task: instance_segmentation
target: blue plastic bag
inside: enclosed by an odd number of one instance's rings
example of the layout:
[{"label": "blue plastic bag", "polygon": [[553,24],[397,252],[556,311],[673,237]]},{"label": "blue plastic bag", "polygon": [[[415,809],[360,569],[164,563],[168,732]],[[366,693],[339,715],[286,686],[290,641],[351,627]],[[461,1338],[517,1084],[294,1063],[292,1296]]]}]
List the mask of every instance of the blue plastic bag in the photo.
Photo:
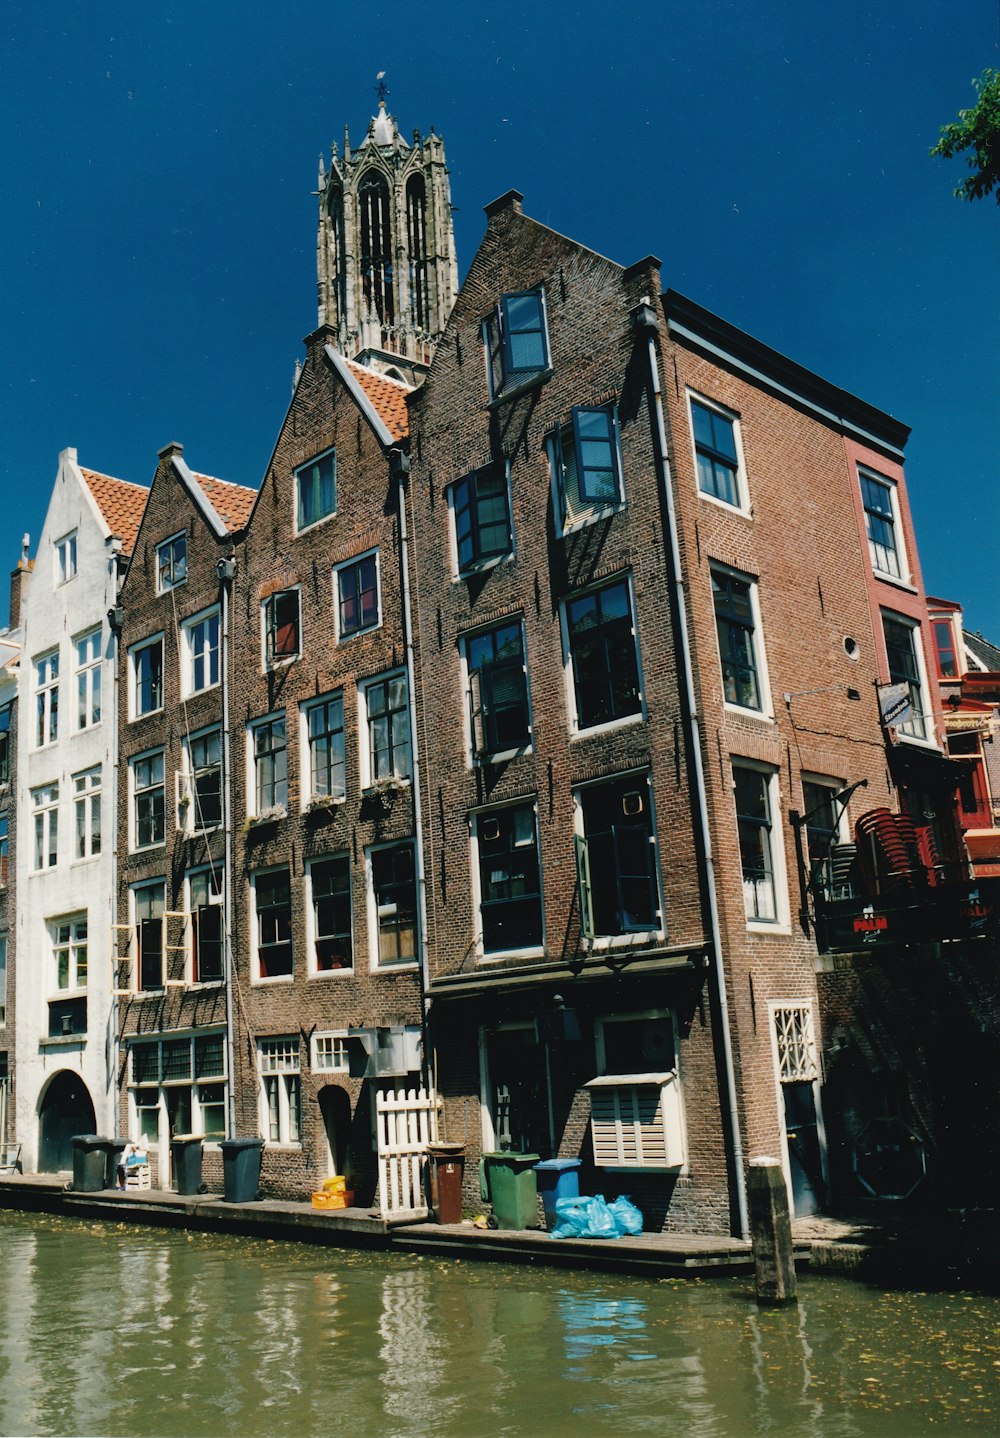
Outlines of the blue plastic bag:
[{"label": "blue plastic bag", "polygon": [[643,1232],[643,1216],[641,1212],[631,1201],[627,1195],[622,1195],[608,1205],[621,1235],[637,1235]]},{"label": "blue plastic bag", "polygon": [[568,1197],[556,1200],[556,1214],[558,1222],[551,1232],[551,1237],[555,1239],[582,1238],[618,1238],[621,1232],[613,1212],[601,1195],[593,1197]]}]

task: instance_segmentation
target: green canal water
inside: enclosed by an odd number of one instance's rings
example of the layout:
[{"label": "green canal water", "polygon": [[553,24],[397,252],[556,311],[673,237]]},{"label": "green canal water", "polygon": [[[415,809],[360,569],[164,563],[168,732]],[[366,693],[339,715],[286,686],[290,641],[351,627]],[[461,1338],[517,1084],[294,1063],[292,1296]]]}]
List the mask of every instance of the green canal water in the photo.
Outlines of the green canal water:
[{"label": "green canal water", "polygon": [[806,1279],[794,1307],[759,1311],[744,1280],[660,1281],[391,1256],[0,1213],[0,1435],[126,1435],[130,1438],[244,1434],[382,1438],[536,1435],[673,1434],[680,1438],[866,1438],[907,1438],[924,1433],[1000,1434],[1000,1298],[886,1291],[832,1278]]}]

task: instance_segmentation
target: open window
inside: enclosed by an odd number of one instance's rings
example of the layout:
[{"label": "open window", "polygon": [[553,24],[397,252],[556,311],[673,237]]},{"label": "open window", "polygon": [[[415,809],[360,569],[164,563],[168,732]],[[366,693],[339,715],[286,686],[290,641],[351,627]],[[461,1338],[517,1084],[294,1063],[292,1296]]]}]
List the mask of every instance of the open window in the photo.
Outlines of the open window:
[{"label": "open window", "polygon": [[502,295],[496,308],[484,322],[484,338],[486,347],[491,398],[499,398],[502,394],[542,376],[550,366],[550,357],[544,289],[540,286],[534,289]]},{"label": "open window", "polygon": [[598,1168],[657,1170],[680,1168],[686,1163],[686,1138],[673,1016],[668,1012],[654,1012],[609,1016],[597,1022],[597,1055],[601,1074],[585,1085],[591,1096],[591,1132],[595,1164]]},{"label": "open window", "polygon": [[576,851],[581,930],[583,937],[590,940],[660,932],[663,928],[656,869],[655,840],[648,774],[643,773],[581,786],[577,791],[577,820]]},{"label": "open window", "polygon": [[299,600],[299,589],[292,588],[271,593],[262,603],[262,618],[266,667],[271,668],[296,658],[301,652]]}]

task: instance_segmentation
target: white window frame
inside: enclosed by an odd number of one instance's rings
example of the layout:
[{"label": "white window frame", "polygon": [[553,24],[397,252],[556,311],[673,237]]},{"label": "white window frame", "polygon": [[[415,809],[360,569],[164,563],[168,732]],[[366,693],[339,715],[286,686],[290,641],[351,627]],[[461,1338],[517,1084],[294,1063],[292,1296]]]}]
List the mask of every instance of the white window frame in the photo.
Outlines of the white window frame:
[{"label": "white window frame", "polygon": [[935,717],[931,701],[931,692],[925,655],[923,626],[919,619],[882,606],[880,613],[882,624],[880,637],[885,658],[887,681],[892,683],[889,668],[884,620],[888,619],[909,630],[915,659],[923,722],[926,733],[921,735],[909,731],[908,726],[914,721],[908,720],[892,726],[898,738],[905,743],[926,748],[937,748],[935,729]]},{"label": "white window frame", "polygon": [[[199,865],[187,870],[184,877],[184,907],[185,975],[190,986],[201,988],[214,988],[225,981],[225,947],[224,914],[222,936],[222,973],[218,979],[201,979],[196,972],[195,931],[195,908],[193,894],[194,881],[206,877],[207,883],[208,907],[224,909],[224,880],[221,865]],[[214,883],[219,886],[213,890]]]},{"label": "white window frame", "polygon": [[[218,687],[221,675],[221,611],[219,605],[212,605],[185,620],[181,627],[182,645],[182,697],[191,697]],[[199,657],[211,659],[213,651],[211,646],[204,647],[200,656],[194,649],[194,631],[213,619],[217,622],[218,628],[218,640],[214,651],[215,657],[216,678],[196,687],[195,682],[195,665]]]},{"label": "white window frame", "polygon": [[[48,919],[49,944],[51,957],[49,992],[51,997],[65,998],[85,994],[88,987],[89,965],[88,916],[86,910]],[[66,954],[67,982],[64,986],[59,983],[59,956],[64,950]],[[83,978],[80,982],[80,954],[83,950]],[[65,929],[65,938],[60,932]]]},{"label": "white window frame", "polygon": [[[412,777],[412,761],[413,745],[412,708],[406,669],[393,669],[374,675],[358,684],[357,689],[358,700],[359,766],[362,789],[368,789],[383,785],[410,785]],[[409,756],[406,774],[393,774],[379,779],[374,773],[371,734],[369,725],[368,698],[369,690],[393,680],[402,680],[406,696],[405,709],[407,724],[407,748]]]},{"label": "white window frame", "polygon": [[[353,876],[349,850],[339,850],[313,856],[306,862],[304,891],[305,901],[306,937],[308,956],[307,972],[310,977],[324,979],[350,977],[354,974],[356,962],[356,939],[353,908]],[[315,908],[315,899],[313,885],[313,871],[315,867],[338,859],[346,860],[348,879],[347,899],[350,923],[351,964],[340,968],[319,968],[316,947],[319,937]]]},{"label": "white window frame", "polygon": [[[102,720],[102,682],[104,657],[102,651],[102,629],[98,626],[74,637],[73,641],[77,682],[76,728],[78,732],[96,727]],[[81,650],[82,646],[92,647],[96,639],[96,654],[90,654],[88,649]],[[81,723],[81,699],[83,703],[83,714]]]},{"label": "white window frame", "polygon": [[[773,721],[774,713],[761,610],[758,577],[715,559],[709,559],[709,581],[719,678],[724,708],[729,712],[755,717],[759,720]],[[711,589],[711,571],[718,571],[749,585],[749,596],[754,625],[752,637],[754,659],[760,697],[761,707],[757,709],[731,702],[725,698],[725,690],[721,650],[719,646],[718,621]]]},{"label": "white window frame", "polygon": [[790,934],[790,916],[785,848],[780,770],[776,766],[735,754],[730,754],[733,793],[735,833],[738,851],[739,845],[735,770],[753,771],[764,778],[768,813],[773,892],[775,914],[772,919],[752,916],[747,912],[747,899],[741,865],[741,889],[747,930],[752,932]]},{"label": "white window frame", "polygon": [[44,748],[59,741],[59,681],[60,657],[58,647],[35,657],[32,662],[35,698],[35,707],[33,731],[33,748]]},{"label": "white window frame", "polygon": [[348,1035],[346,1030],[324,1030],[312,1033],[310,1043],[310,1068],[313,1073],[334,1074],[349,1074],[349,1058],[347,1046]]},{"label": "white window frame", "polygon": [[[336,516],[338,509],[338,471],[336,446],[332,446],[317,454],[304,463],[294,468],[295,534],[303,533]],[[333,506],[329,511],[306,523],[301,523],[302,503],[301,504],[302,476],[313,466],[325,460],[328,456],[332,457]]]},{"label": "white window frame", "polygon": [[[251,983],[257,985],[287,984],[294,981],[296,962],[294,926],[294,907],[295,903],[290,864],[269,865],[253,870],[249,876],[250,907]],[[261,973],[260,956],[261,936],[257,894],[257,885],[260,878],[281,873],[288,875],[289,889],[288,913],[291,956],[290,972],[276,975],[265,975]]]},{"label": "white window frame", "polygon": [[[164,707],[165,675],[165,637],[162,631],[142,639],[128,647],[128,718],[133,722],[163,711]],[[138,677],[138,668],[141,655],[157,646],[160,650],[160,704],[148,709],[139,709],[140,687]]]},{"label": "white window frame", "polygon": [[[527,661],[527,639],[523,614],[516,613],[462,634],[459,640],[462,690],[463,694],[463,728],[467,766],[472,767],[486,763],[498,763],[532,752],[534,741],[534,730],[530,680]],[[486,747],[478,750],[474,730],[473,709],[474,703],[472,673],[469,662],[469,643],[482,636],[516,624],[520,627],[528,737],[524,744],[495,751]]]},{"label": "white window frame", "polygon": [[[613,1171],[652,1172],[686,1172],[688,1159],[684,1093],[680,1070],[680,1042],[675,1011],[664,1008],[643,1011],[607,1014],[595,1017],[595,1054],[599,1075],[584,1085],[591,1093],[591,1130],[595,1166]],[[640,1022],[644,1020],[669,1020],[673,1034],[673,1066],[660,1072],[608,1074],[605,1058],[605,1027],[621,1022]],[[646,1124],[639,1122],[639,1091],[659,1091],[653,1122]],[[657,1157],[647,1159],[643,1151],[643,1143],[657,1151]],[[663,1158],[658,1154],[661,1143]]]},{"label": "white window frame", "polygon": [[[288,808],[289,778],[288,762],[290,746],[290,737],[287,711],[280,709],[253,719],[247,724],[246,775],[247,813],[260,820],[269,814],[275,818],[286,817]],[[261,792],[258,786],[256,735],[261,728],[274,724],[279,719],[285,724],[285,798],[270,805],[261,805]],[[272,755],[280,750],[271,750]],[[250,808],[251,797],[254,807]]]},{"label": "white window frame", "polygon": [[[562,646],[565,688],[571,740],[583,735],[587,738],[643,722],[647,716],[646,699],[641,650],[638,635],[637,607],[633,572],[629,570],[568,594],[559,604],[560,631]],[[623,582],[627,585],[630,609],[632,634],[636,665],[639,707],[636,712],[598,724],[583,727],[580,722],[574,674],[573,655],[568,612],[569,605],[588,594],[603,591]]]},{"label": "white window frame", "polygon": [[[737,512],[752,519],[752,511],[749,495],[749,487],[742,436],[741,417],[731,409],[699,392],[687,388],[686,398],[695,490],[700,499],[717,506],[729,513]],[[735,504],[711,494],[701,488],[699,481],[698,450],[695,435],[693,404],[695,403],[723,417],[732,425],[737,458],[737,466],[735,478],[737,497]]]},{"label": "white window frame", "polygon": [[[223,822],[224,769],[225,749],[221,727],[216,723],[182,737],[182,767],[175,775],[175,821],[177,830],[187,833],[204,833],[216,831]],[[216,823],[204,824],[198,823],[198,811],[196,777],[192,759],[192,747],[214,736],[218,736],[219,752],[218,770],[219,774],[220,816]],[[202,772],[210,772],[207,767]]]},{"label": "white window frame", "polygon": [[[609,774],[574,785],[573,790],[574,814],[574,833],[579,841],[587,839],[581,794],[587,790],[632,782],[643,790],[649,805],[649,837],[653,855],[652,866],[659,926],[651,929],[631,930],[619,935],[595,935],[586,941],[588,948],[593,951],[627,947],[663,940],[666,936],[666,916],[660,858],[660,851],[651,770],[643,769]],[[579,899],[579,876],[577,883]]]},{"label": "white window frame", "polygon": [[[229,1080],[226,1067],[227,1059],[223,1028],[193,1032],[178,1031],[158,1037],[138,1035],[129,1043],[128,1078],[129,1130],[135,1141],[151,1146],[158,1144],[162,1155],[169,1139],[166,1095],[167,1089],[190,1088],[191,1122],[195,1132],[204,1132],[202,1107],[218,1109],[221,1103],[215,1095],[210,1101],[202,1093],[202,1087],[221,1086],[224,1134],[228,1130],[226,1120],[228,1110]],[[190,1079],[163,1079],[163,1044],[178,1043],[188,1040],[191,1046]],[[221,1038],[222,1075],[198,1078],[197,1044],[200,1039]],[[136,1048],[148,1048],[156,1045],[158,1082],[141,1085],[136,1082],[134,1056]],[[157,1135],[155,1139],[139,1133],[139,1111],[157,1112]],[[150,1098],[155,1092],[155,1101],[141,1104],[137,1101],[141,1092]],[[217,1149],[219,1140],[206,1140],[206,1148]]]},{"label": "white window frame", "polygon": [[[291,664],[302,657],[303,650],[301,585],[297,583],[285,586],[272,592],[260,600],[261,664],[262,672],[267,673]],[[269,642],[270,632],[268,620],[268,608],[278,595],[295,595],[296,611],[295,629],[296,633],[296,649],[292,654],[269,655]]]},{"label": "white window frame", "polygon": [[55,586],[59,587],[71,581],[78,574],[78,530],[74,529],[55,541],[53,546],[55,559]]},{"label": "white window frame", "polygon": [[[767,1004],[774,1080],[776,1111],[781,1150],[780,1156],[788,1193],[790,1212],[793,1212],[792,1178],[783,1094],[783,1084],[795,1082],[809,1082],[813,1088],[819,1152],[823,1181],[829,1186],[828,1154],[822,1105],[822,1076],[817,1028],[819,1017],[811,999],[771,1001]],[[794,1022],[792,1015],[805,1016],[805,1029],[800,1028],[800,1037],[791,1033],[791,1045],[782,1043],[778,1033],[781,1029],[788,1035]]]},{"label": "white window frame", "polygon": [[[102,793],[103,785],[102,766],[98,765],[72,776],[74,803],[74,862],[83,862],[98,856],[102,850]],[[83,814],[82,843],[83,852],[80,852],[81,844],[81,810]],[[95,836],[98,843],[94,847]]]},{"label": "white window frame", "polygon": [[[155,550],[156,558],[156,593],[164,593],[186,584],[188,577],[187,530],[181,530],[158,543]],[[179,578],[174,577],[176,570],[176,562],[173,550],[179,540],[183,540],[183,572]],[[170,573],[169,577],[165,577],[162,555],[165,550],[170,550],[168,557]]]},{"label": "white window frame", "polygon": [[[908,557],[903,529],[897,482],[869,467],[859,464],[857,468],[859,489],[865,521],[865,535],[869,551],[869,557],[873,573],[880,580],[910,589],[912,584]],[[868,531],[868,510],[864,500],[863,479],[876,485],[888,493],[894,548],[899,567],[899,574],[893,574],[892,570],[883,568],[877,561],[876,544]]]},{"label": "white window frame", "polygon": [[[380,549],[374,546],[332,566],[333,611],[335,636],[337,644],[346,643],[362,635],[371,633],[381,628],[383,624],[383,600]],[[376,617],[373,622],[360,625],[346,633],[341,631],[341,605],[340,578],[341,574],[356,567],[364,561],[373,558],[375,563],[375,581]]]},{"label": "white window frame", "polygon": [[[405,972],[416,968],[420,960],[421,944],[419,897],[416,876],[416,858],[413,838],[404,839],[370,845],[365,848],[366,900],[369,951],[369,964],[371,972]],[[414,906],[413,926],[414,936],[414,955],[412,959],[380,962],[380,943],[379,910],[375,892],[373,858],[376,853],[403,848],[408,846],[413,857],[414,875],[413,884]]]},{"label": "white window frame", "polygon": [[[150,852],[165,846],[167,832],[167,792],[166,753],[162,745],[129,757],[128,765],[129,785],[129,852]],[[158,786],[163,792],[163,833],[161,838],[147,844],[139,844],[138,802],[139,796],[154,793]],[[140,789],[137,785],[137,766],[157,758],[161,760],[162,774],[160,784],[145,785]]]},{"label": "white window frame", "polygon": [[[624,470],[621,440],[619,408],[616,401],[603,404],[573,406],[570,420],[559,425],[546,437],[554,515],[558,516],[560,536],[564,537],[609,517],[625,508]],[[565,435],[569,430],[569,440],[577,455],[577,414],[609,410],[612,421],[614,476],[616,492],[615,498],[602,502],[595,501],[588,506],[581,495],[580,514],[575,518],[570,518],[566,492]]]},{"label": "white window frame", "polygon": [[[529,796],[503,804],[492,804],[472,811],[469,816],[470,855],[471,869],[470,880],[475,929],[475,948],[477,959],[484,964],[506,961],[512,957],[522,958],[543,957],[545,949],[545,920],[544,887],[537,799]],[[480,866],[480,822],[497,812],[529,808],[532,817],[535,851],[539,874],[539,888],[538,903],[540,919],[541,939],[538,944],[514,949],[500,949],[486,952],[482,916],[483,893]]]},{"label": "white window frame", "polygon": [[[301,1149],[303,1120],[300,1043],[297,1035],[257,1038],[257,1062],[259,1077],[259,1112],[260,1130],[267,1147]],[[274,1115],[278,1129],[278,1138],[271,1137],[272,1110],[270,1100],[271,1089],[275,1096]]]},{"label": "white window frame", "polygon": [[[346,704],[342,688],[315,697],[299,705],[300,753],[304,759],[302,778],[300,785],[302,812],[313,806],[324,807],[345,803],[347,790],[346,717]],[[343,792],[326,795],[317,793],[313,786],[313,742],[310,730],[311,714],[338,700],[341,706],[341,749],[343,760]]]},{"label": "white window frame", "polygon": [[55,867],[59,861],[58,836],[59,796],[59,782],[50,783],[31,789],[33,824],[33,853],[32,872],[39,873]]}]

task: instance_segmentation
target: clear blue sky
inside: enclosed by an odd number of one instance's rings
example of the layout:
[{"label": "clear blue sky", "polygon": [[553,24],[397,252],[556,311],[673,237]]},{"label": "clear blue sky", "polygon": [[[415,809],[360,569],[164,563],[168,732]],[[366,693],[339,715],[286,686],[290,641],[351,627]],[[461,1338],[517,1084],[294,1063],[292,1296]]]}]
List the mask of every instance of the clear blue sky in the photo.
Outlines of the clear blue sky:
[{"label": "clear blue sky", "polygon": [[963,166],[928,158],[941,125],[974,100],[970,79],[999,60],[998,0],[757,0],[699,0],[695,5],[440,1],[432,5],[258,0],[7,0],[0,15],[0,117],[3,163],[0,498],[6,522],[0,564],[17,561],[22,530],[37,539],[60,448],[75,445],[84,465],[146,483],[160,446],[179,439],[193,468],[257,486],[289,398],[301,338],[315,326],[316,161],[348,127],[357,144],[375,107],[375,72],[384,68],[403,135],[433,126],[446,140],[463,274],[484,230],[483,204],[516,186],[531,216],[626,265],[651,252],[663,259],[663,282],[912,426],[907,469],[928,591],[964,602],[968,624],[1000,639],[998,464],[1000,212],[994,201],[965,205],[951,196]]}]

